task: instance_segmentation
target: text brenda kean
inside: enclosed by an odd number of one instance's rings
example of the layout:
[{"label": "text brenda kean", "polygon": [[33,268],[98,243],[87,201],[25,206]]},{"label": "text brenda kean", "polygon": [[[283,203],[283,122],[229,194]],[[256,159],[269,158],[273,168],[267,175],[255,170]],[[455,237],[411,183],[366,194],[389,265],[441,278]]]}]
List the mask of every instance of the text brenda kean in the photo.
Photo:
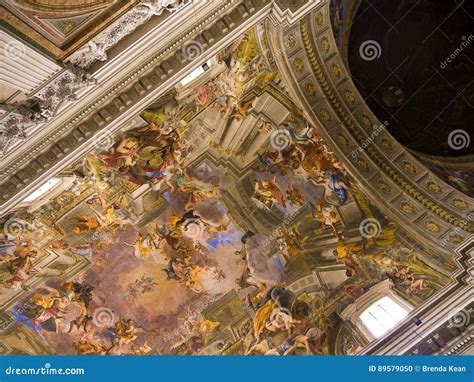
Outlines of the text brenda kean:
[{"label": "text brenda kean", "polygon": [[380,372],[384,373],[397,372],[413,372],[436,373],[463,373],[467,372],[467,368],[464,366],[430,366],[424,365],[420,366],[404,365],[381,365],[377,366],[371,365],[367,368],[369,372]]},{"label": "text brenda kean", "polygon": [[29,367],[31,368],[19,368],[10,366],[5,369],[5,374],[8,375],[85,375],[85,371],[84,368],[52,368],[50,364],[48,363],[42,367],[36,368]]}]

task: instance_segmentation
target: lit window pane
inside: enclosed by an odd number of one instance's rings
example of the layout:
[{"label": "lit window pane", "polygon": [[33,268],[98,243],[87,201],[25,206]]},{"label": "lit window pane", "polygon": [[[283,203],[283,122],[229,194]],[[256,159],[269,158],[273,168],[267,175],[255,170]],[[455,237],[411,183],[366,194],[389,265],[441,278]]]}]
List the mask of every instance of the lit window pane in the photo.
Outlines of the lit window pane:
[{"label": "lit window pane", "polygon": [[207,62],[193,70],[188,76],[184,77],[182,81],[180,83],[184,86],[188,84],[205,72],[207,70],[208,70],[211,64],[211,61],[207,61]]},{"label": "lit window pane", "polygon": [[24,200],[24,202],[31,202],[39,198],[50,190],[59,183],[60,179],[58,178],[52,178],[41,186],[27,197]]},{"label": "lit window pane", "polygon": [[376,338],[380,337],[394,327],[399,322],[408,315],[408,312],[389,297],[385,296],[373,304],[360,315],[360,318],[364,324]]}]

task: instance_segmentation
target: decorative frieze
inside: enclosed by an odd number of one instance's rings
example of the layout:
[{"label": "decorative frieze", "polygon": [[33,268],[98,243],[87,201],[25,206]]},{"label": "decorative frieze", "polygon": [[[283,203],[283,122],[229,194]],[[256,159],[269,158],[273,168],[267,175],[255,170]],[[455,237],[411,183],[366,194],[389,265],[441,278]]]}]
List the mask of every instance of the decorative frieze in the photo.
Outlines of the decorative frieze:
[{"label": "decorative frieze", "polygon": [[65,102],[72,102],[76,100],[76,92],[81,88],[95,83],[94,79],[86,72],[80,68],[70,65],[46,87],[43,88],[26,102],[21,104],[17,103],[11,104],[0,104],[0,108],[5,113],[0,120],[0,157],[16,140],[23,140],[27,138],[28,130],[40,123],[43,123],[54,116],[59,107]]},{"label": "decorative frieze", "polygon": [[126,36],[132,33],[136,28],[145,23],[154,15],[160,15],[165,11],[174,12],[182,8],[189,1],[185,0],[142,0],[139,4],[75,52],[67,60],[82,68],[87,68],[97,61],[106,61],[108,57],[106,52]]}]

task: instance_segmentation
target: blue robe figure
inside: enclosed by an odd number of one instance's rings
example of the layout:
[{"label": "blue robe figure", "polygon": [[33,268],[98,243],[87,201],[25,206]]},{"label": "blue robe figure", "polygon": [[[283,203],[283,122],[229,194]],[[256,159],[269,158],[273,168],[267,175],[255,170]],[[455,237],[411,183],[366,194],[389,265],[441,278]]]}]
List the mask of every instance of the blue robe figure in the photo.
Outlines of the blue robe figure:
[{"label": "blue robe figure", "polygon": [[341,202],[343,204],[347,203],[348,199],[348,193],[346,189],[338,183],[340,179],[342,174],[341,173],[337,173],[333,174],[326,171],[325,175],[329,180],[329,189],[335,193],[338,198]]}]

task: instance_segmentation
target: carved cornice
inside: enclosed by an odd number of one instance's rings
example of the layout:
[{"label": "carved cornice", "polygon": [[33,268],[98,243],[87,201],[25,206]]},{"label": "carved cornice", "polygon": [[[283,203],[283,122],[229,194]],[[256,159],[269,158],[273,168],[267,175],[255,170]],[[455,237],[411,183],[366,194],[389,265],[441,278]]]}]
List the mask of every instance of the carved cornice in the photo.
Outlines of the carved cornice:
[{"label": "carved cornice", "polygon": [[11,145],[17,141],[27,139],[27,135],[28,131],[38,124],[43,123],[54,117],[57,110],[63,102],[75,102],[77,90],[88,85],[95,83],[94,79],[86,72],[80,68],[70,65],[26,102],[21,104],[0,104],[0,108],[6,112],[0,120],[0,158]]},{"label": "carved cornice", "polygon": [[[199,38],[203,40],[203,55],[208,48],[236,30],[244,20],[238,13],[242,11],[232,14],[232,10],[243,6],[238,0],[232,0],[223,3],[204,18],[195,23],[192,28],[182,33],[152,56],[145,60],[132,71],[118,81],[110,88],[84,107],[72,117],[53,131],[46,137],[36,142],[34,147],[22,156],[16,158],[2,169],[0,176],[1,181],[0,188],[3,199],[0,203],[8,199],[29,184],[35,176],[46,172],[57,164],[61,159],[65,159],[75,148],[91,140],[92,136],[108,126],[113,118],[126,111],[136,104],[142,104],[145,108],[147,104],[141,101],[152,92],[157,96],[170,88],[169,82],[176,83],[180,79],[177,75],[181,69],[191,63],[182,55],[181,48],[190,37]],[[199,35],[195,32],[208,28]],[[73,162],[75,158],[69,157],[69,163]],[[10,190],[10,194],[4,195],[6,190]],[[220,26],[215,25],[221,20]],[[261,1],[261,6],[266,3]]]},{"label": "carved cornice", "polygon": [[142,0],[140,3],[111,25],[71,55],[67,60],[82,68],[89,68],[96,60],[103,61],[107,60],[107,51],[115,45],[126,36],[131,33],[139,26],[147,22],[153,15],[160,15],[165,11],[174,12],[180,9],[190,1],[180,0]]},{"label": "carved cornice", "polygon": [[[474,345],[474,334],[472,329],[471,328],[471,333],[462,338],[462,339],[455,341],[455,343],[450,345],[448,350],[439,354],[452,355],[458,355],[462,354],[467,350],[473,347]],[[468,353],[466,354],[471,354],[472,356],[472,353]]]},{"label": "carved cornice", "polygon": [[[94,147],[94,136],[109,134],[117,130],[128,120],[140,112],[148,105],[171,88],[194,68],[193,59],[197,58],[201,61],[205,61],[229,44],[247,29],[255,25],[268,16],[278,13],[288,25],[299,10],[288,10],[284,12],[271,0],[229,0],[205,5],[208,13],[155,53],[149,56],[118,80],[109,88],[98,94],[90,103],[86,104],[74,114],[28,147],[28,151],[14,157],[0,170],[0,216],[6,212],[25,197],[29,191],[85,154]],[[195,57],[186,57],[185,50],[191,42],[200,49]],[[306,3],[302,3],[305,13],[310,10]],[[57,120],[65,119],[58,114]],[[180,24],[175,29],[179,31]],[[91,94],[96,89],[90,89]]]}]

